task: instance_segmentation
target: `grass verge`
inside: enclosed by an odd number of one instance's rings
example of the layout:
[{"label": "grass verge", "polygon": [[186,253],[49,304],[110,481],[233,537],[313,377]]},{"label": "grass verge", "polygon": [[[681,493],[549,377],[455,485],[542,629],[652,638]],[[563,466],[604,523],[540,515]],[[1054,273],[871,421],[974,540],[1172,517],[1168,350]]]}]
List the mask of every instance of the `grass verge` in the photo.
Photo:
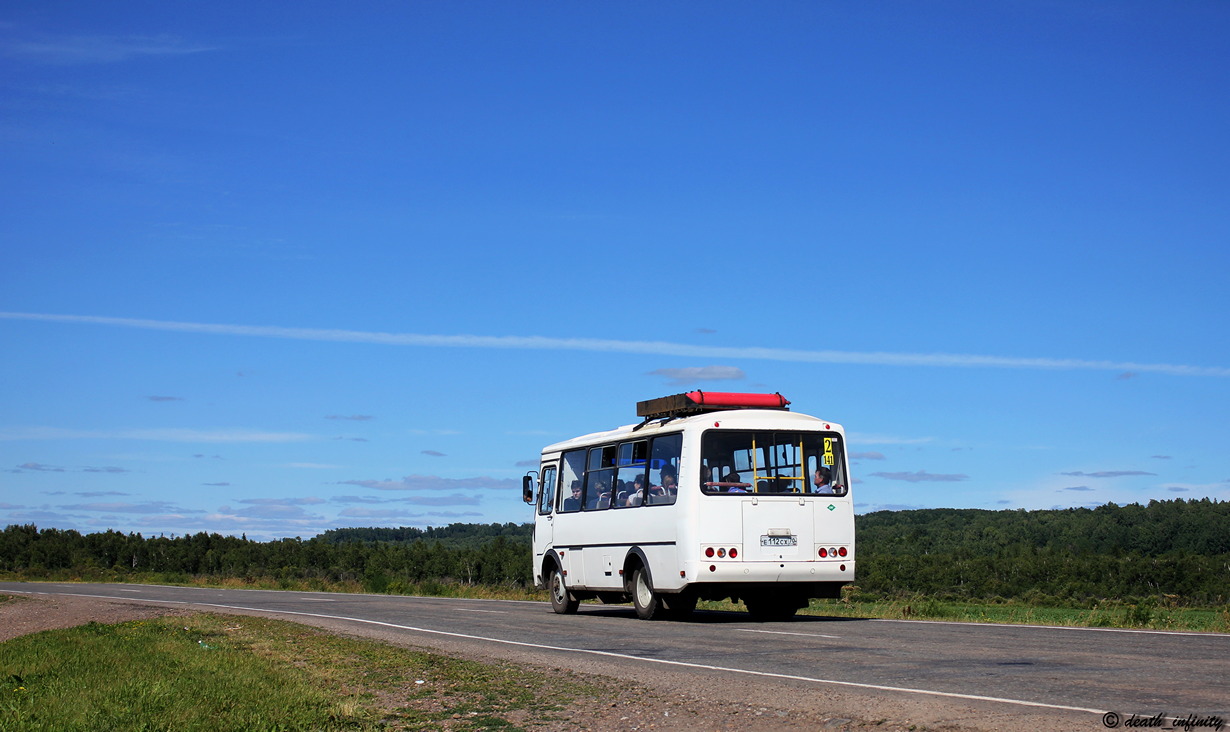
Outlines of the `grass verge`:
[{"label": "grass verge", "polygon": [[[1043,607],[1012,603],[945,602],[923,597],[904,599],[871,601],[815,600],[799,614],[826,617],[945,621],[1079,627],[1145,629],[1198,632],[1230,633],[1230,607],[1219,609],[1168,607],[1147,602],[1135,604],[1109,602],[1086,608],[1058,607]],[[742,609],[727,603],[701,603],[702,607],[714,609]]]},{"label": "grass verge", "polygon": [[548,675],[509,664],[473,662],[361,640],[338,637],[287,622],[248,617],[201,615],[106,625],[92,623],[72,629],[42,632],[0,643],[0,729],[43,730],[284,730],[293,729],[338,730],[400,729],[407,730],[517,730],[560,719],[564,709],[575,700],[611,693],[602,682],[561,671]]}]

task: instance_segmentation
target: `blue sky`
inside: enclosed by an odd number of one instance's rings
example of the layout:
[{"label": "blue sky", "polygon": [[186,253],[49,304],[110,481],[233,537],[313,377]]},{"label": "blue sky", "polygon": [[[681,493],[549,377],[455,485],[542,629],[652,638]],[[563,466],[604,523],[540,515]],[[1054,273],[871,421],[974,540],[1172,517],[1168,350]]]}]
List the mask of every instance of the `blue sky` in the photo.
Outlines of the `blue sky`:
[{"label": "blue sky", "polygon": [[1230,496],[1230,345],[1224,320],[1230,309],[1230,7],[1221,2],[366,3],[332,4],[14,2],[0,10],[0,248],[0,380],[0,524],[172,534],[210,530],[259,538],[313,535],[330,527],[528,521],[518,481],[543,444],[635,421],[635,401],[692,389],[782,392],[798,410],[847,425],[859,510],[936,507],[1029,509]]}]

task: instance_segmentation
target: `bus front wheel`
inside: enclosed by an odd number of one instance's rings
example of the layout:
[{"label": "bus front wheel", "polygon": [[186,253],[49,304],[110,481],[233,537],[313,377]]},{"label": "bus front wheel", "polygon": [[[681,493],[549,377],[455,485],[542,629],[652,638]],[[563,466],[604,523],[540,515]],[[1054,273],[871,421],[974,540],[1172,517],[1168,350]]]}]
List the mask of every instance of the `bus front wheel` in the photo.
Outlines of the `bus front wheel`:
[{"label": "bus front wheel", "polygon": [[567,589],[562,571],[557,565],[553,567],[548,584],[552,608],[558,614],[572,614],[577,612],[579,605],[579,600],[575,599]]},{"label": "bus front wheel", "polygon": [[664,608],[661,598],[652,588],[647,571],[642,566],[634,570],[632,581],[632,592],[633,602],[637,616],[645,620],[651,620],[662,616]]}]

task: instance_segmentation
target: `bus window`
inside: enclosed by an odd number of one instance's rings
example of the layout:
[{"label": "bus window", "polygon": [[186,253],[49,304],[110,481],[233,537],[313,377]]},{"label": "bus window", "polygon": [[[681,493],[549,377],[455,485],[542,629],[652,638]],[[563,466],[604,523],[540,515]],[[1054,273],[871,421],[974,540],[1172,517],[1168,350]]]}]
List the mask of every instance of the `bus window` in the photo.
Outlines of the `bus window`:
[{"label": "bus window", "polygon": [[609,445],[590,449],[585,477],[583,505],[584,510],[598,510],[610,508],[616,470],[616,446]]},{"label": "bus window", "polygon": [[642,505],[644,501],[648,447],[647,440],[623,443],[619,446],[618,469],[615,480],[614,503],[616,508],[631,507]]},{"label": "bus window", "polygon": [[561,485],[563,494],[559,512],[573,512],[581,510],[581,496],[586,454],[584,450],[576,450],[564,453],[562,462]]},{"label": "bus window", "polygon": [[539,504],[539,514],[549,514],[554,504],[554,498],[556,486],[556,468],[552,466],[543,470],[540,489]]},{"label": "bus window", "polygon": [[808,491],[815,494],[844,496],[848,491],[848,479],[844,472],[845,461],[842,456],[843,447],[839,437],[825,435],[816,446],[806,448],[809,480]]},{"label": "bus window", "polygon": [[[841,439],[839,435],[810,432],[762,432],[708,431],[702,439],[702,491],[712,494],[733,493],[819,493],[829,495],[845,495],[848,483],[844,470]],[[706,468],[710,478],[704,479]]]},{"label": "bus window", "polygon": [[678,489],[679,461],[682,443],[682,434],[676,433],[655,438],[652,443],[648,477],[649,481],[649,493],[647,503],[651,505],[670,504],[675,503]]}]

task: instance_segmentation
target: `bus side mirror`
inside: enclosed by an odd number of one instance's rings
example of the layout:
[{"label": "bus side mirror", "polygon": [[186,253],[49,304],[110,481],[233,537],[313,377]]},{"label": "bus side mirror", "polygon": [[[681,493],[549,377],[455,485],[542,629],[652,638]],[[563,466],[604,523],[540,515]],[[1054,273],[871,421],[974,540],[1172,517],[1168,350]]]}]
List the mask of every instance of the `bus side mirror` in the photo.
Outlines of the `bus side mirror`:
[{"label": "bus side mirror", "polygon": [[528,474],[523,477],[523,501],[526,503],[533,503],[535,489],[533,476]]}]

